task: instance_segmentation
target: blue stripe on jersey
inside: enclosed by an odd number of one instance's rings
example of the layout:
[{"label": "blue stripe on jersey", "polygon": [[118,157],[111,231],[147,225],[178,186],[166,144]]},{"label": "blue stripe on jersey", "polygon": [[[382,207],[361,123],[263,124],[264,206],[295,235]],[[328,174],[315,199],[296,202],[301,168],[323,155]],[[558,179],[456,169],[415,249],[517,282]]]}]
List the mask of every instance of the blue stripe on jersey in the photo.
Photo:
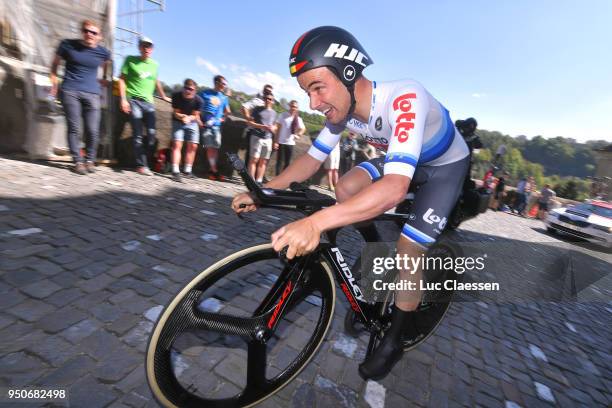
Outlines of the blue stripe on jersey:
[{"label": "blue stripe on jersey", "polygon": [[367,171],[373,181],[375,181],[381,177],[379,170],[375,166],[368,162],[362,162],[356,167],[359,167]]},{"label": "blue stripe on jersey", "polygon": [[395,162],[399,162],[411,165],[416,168],[418,161],[416,157],[412,155],[405,153],[393,152],[395,153],[390,153],[386,155],[385,159],[385,163]]},{"label": "blue stripe on jersey", "polygon": [[330,147],[324,144],[320,141],[318,139],[315,139],[314,143],[313,141],[313,146],[322,152],[328,155],[330,154],[333,149],[333,147]]},{"label": "blue stripe on jersey", "polygon": [[423,145],[421,154],[419,160],[422,163],[433,161],[443,155],[451,145],[455,136],[455,130],[454,125],[450,117],[448,110],[441,105],[440,105],[443,110],[443,114],[442,125],[438,131],[428,142]]},{"label": "blue stripe on jersey", "polygon": [[402,229],[402,234],[415,241],[422,244],[425,243],[431,243],[435,242],[435,239],[413,227],[407,224],[405,224]]}]

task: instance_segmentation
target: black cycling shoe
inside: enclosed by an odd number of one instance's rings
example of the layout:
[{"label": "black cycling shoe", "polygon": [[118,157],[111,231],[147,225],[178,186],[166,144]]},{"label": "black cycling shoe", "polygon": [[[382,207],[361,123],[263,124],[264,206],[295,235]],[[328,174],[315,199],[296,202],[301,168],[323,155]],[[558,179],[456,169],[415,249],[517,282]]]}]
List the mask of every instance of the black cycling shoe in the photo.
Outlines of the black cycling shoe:
[{"label": "black cycling shoe", "polygon": [[391,328],[385,333],[381,342],[371,355],[359,366],[359,373],[362,378],[366,379],[379,380],[385,377],[402,357],[404,347],[403,340],[406,335],[411,336],[415,330],[414,317],[414,312],[409,312],[403,311],[394,306],[393,307],[391,322]]},{"label": "black cycling shoe", "polygon": [[379,380],[387,376],[397,362],[400,361],[403,354],[403,344],[392,336],[386,334],[381,342],[371,355],[360,365],[358,370],[361,377],[365,380]]}]

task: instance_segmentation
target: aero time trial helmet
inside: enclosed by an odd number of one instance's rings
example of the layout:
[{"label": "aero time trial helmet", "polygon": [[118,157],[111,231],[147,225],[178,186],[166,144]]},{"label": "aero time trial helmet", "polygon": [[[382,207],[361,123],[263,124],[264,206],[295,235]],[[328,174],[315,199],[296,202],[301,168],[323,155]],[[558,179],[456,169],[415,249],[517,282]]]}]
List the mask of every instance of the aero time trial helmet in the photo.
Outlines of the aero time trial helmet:
[{"label": "aero time trial helmet", "polygon": [[348,115],[352,114],[355,108],[356,102],[354,94],[354,86],[356,81],[362,74],[363,69],[372,64],[372,60],[352,34],[341,28],[333,26],[321,26],[304,33],[295,43],[292,48],[289,61],[291,75],[295,77],[308,70],[320,67],[328,67],[347,88],[351,100]]},{"label": "aero time trial helmet", "polygon": [[326,66],[342,81],[345,86],[350,87],[354,85],[356,79],[360,77],[364,68],[372,64],[372,60],[352,34],[341,28],[333,26],[320,26],[305,33],[297,40],[292,48],[290,56],[290,72],[293,77],[311,69]]}]

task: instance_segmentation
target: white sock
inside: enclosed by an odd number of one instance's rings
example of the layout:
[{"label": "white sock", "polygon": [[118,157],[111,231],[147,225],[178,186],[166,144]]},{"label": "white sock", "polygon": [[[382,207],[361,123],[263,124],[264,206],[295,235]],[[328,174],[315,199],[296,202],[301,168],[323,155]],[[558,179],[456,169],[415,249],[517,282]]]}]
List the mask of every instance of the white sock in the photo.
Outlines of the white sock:
[{"label": "white sock", "polygon": [[184,167],[184,172],[187,173],[191,173],[192,169],[192,165],[190,164],[185,164]]},{"label": "white sock", "polygon": [[256,182],[262,183],[263,182],[263,178],[259,179],[257,179]]},{"label": "white sock", "polygon": [[210,167],[215,168],[216,166],[216,159],[214,158],[208,158]]},{"label": "white sock", "polygon": [[179,164],[172,164],[172,172],[174,173],[178,173],[180,171],[179,168]]}]

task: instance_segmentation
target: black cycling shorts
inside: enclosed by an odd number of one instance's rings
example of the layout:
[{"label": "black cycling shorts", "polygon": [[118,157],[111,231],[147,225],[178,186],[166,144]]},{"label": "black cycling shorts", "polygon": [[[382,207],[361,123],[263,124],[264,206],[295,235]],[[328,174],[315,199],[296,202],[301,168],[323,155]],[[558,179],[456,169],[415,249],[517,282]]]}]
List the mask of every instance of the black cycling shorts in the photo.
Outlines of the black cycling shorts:
[{"label": "black cycling shorts", "polygon": [[[409,192],[414,192],[414,200],[410,210],[409,220],[403,226],[401,235],[406,239],[424,246],[434,243],[445,227],[449,216],[455,205],[462,191],[464,181],[470,162],[469,155],[456,162],[439,166],[418,166],[410,183]],[[384,175],[384,157],[360,163],[357,167],[367,172],[374,183]]]}]

